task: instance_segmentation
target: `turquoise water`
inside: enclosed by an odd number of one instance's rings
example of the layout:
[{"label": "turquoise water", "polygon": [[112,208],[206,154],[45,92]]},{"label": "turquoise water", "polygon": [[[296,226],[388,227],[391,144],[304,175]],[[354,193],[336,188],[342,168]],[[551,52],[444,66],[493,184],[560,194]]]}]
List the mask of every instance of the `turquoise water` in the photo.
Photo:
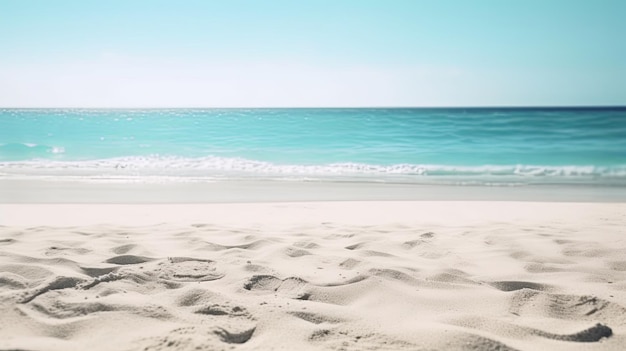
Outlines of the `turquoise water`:
[{"label": "turquoise water", "polygon": [[507,185],[555,183],[570,183],[626,185],[626,108],[505,108],[441,109],[121,109],[0,109],[0,177],[68,177],[92,179],[162,179],[199,181],[248,179],[315,180],[356,180],[361,181]]}]

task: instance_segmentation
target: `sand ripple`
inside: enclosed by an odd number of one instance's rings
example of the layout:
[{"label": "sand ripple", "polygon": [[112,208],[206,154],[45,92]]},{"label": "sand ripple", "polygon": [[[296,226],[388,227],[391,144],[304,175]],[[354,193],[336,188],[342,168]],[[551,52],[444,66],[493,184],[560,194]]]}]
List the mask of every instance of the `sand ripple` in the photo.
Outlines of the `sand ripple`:
[{"label": "sand ripple", "polygon": [[592,229],[556,222],[549,226],[497,223],[465,227],[358,226],[329,223],[319,225],[269,228],[221,226],[204,223],[182,226],[119,227],[115,226],[0,228],[0,349],[93,350],[241,350],[271,349],[386,350],[621,350],[626,343],[626,242],[619,238],[619,226],[604,227],[604,236],[594,239],[583,231]]}]

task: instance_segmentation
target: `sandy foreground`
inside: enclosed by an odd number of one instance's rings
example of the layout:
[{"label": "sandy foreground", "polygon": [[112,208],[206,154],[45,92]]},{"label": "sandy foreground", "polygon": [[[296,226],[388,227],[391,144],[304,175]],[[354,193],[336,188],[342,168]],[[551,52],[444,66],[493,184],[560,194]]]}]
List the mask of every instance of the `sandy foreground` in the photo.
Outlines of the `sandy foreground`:
[{"label": "sandy foreground", "polygon": [[0,350],[393,350],[624,350],[626,346],[626,203],[364,201],[342,202],[158,205],[0,205]]}]

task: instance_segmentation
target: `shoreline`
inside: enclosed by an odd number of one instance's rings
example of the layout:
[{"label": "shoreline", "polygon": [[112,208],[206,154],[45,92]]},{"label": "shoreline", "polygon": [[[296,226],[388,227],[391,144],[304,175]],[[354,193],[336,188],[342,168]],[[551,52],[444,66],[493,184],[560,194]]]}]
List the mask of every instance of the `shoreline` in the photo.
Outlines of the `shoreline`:
[{"label": "shoreline", "polygon": [[483,185],[449,185],[397,183],[306,181],[253,181],[178,182],[146,183],[85,182],[77,181],[0,179],[0,203],[8,204],[15,203],[92,203],[127,204],[210,203],[304,202],[333,201],[514,201],[537,202],[596,202],[621,203],[626,202],[626,187],[615,186],[560,185],[487,186]]},{"label": "shoreline", "polygon": [[0,226],[57,226],[62,227],[110,224],[132,226],[165,225],[189,225],[197,223],[232,226],[278,226],[319,225],[325,223],[339,223],[343,225],[378,225],[401,224],[408,226],[420,226],[424,224],[459,226],[494,223],[541,222],[553,222],[564,223],[574,220],[598,221],[604,215],[619,218],[620,213],[626,213],[626,203],[491,201],[317,201],[311,202],[206,203],[194,204],[0,204]]}]

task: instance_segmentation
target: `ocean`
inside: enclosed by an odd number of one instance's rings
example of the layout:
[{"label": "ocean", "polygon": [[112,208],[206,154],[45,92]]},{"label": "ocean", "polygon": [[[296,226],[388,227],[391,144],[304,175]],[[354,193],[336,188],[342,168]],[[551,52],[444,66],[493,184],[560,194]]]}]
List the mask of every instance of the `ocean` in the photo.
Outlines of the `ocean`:
[{"label": "ocean", "polygon": [[311,182],[317,181],[509,186],[552,184],[626,186],[626,108],[470,108],[240,109],[0,109],[0,179],[70,179],[120,182],[203,182],[253,180]]}]

